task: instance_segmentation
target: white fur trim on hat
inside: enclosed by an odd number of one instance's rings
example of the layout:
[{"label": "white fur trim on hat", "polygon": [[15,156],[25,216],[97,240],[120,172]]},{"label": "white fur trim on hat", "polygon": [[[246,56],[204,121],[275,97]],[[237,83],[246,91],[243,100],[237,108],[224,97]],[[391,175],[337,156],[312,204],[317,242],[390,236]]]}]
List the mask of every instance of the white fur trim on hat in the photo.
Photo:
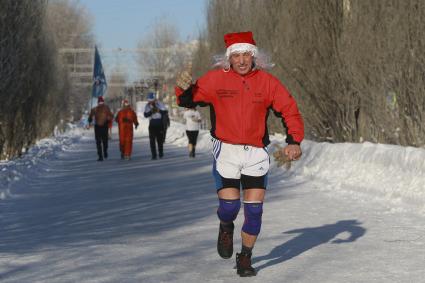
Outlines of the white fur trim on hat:
[{"label": "white fur trim on hat", "polygon": [[236,43],[229,46],[226,51],[226,57],[229,58],[231,54],[236,53],[252,52],[252,55],[255,57],[258,51],[257,47],[255,45],[248,43]]}]

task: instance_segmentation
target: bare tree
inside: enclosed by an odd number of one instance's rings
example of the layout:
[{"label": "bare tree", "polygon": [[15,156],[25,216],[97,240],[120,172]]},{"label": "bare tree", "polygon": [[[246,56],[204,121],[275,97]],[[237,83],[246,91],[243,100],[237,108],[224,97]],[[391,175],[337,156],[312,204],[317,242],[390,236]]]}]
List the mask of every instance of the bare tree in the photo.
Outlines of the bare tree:
[{"label": "bare tree", "polygon": [[75,0],[56,0],[50,1],[47,7],[47,23],[53,34],[56,45],[59,48],[82,48],[93,47],[94,41],[94,37],[92,32],[92,28],[93,23],[91,19],[91,16],[85,7]]},{"label": "bare tree", "polygon": [[138,46],[141,50],[139,58],[139,64],[141,65],[143,72],[158,77],[165,77],[170,70],[175,67],[175,62],[176,58],[174,58],[176,46],[178,42],[178,35],[176,27],[170,23],[163,20],[157,22],[150,33],[139,42]]},{"label": "bare tree", "polygon": [[[52,28],[58,26],[52,25],[51,19],[48,15],[49,2],[45,0],[25,0],[19,1],[5,0],[0,2],[0,74],[1,78],[0,83],[0,159],[11,158],[19,155],[38,139],[52,134],[55,127],[60,126],[69,119],[72,112],[70,105],[71,98],[70,93],[71,86],[67,76],[67,71],[58,59],[58,42],[62,41]],[[65,22],[68,17],[62,17],[59,22]],[[59,32],[70,33],[70,31],[61,31]]]},{"label": "bare tree", "polygon": [[[92,48],[94,45],[94,37],[92,33],[92,25],[91,16],[88,12],[85,7],[75,0],[57,0],[49,1],[47,8],[47,26],[54,39],[55,45],[58,50],[65,48]],[[83,71],[90,72],[93,54],[89,53],[74,54],[70,53],[66,53],[58,58],[58,65],[62,70],[60,80],[66,82],[68,88],[64,90],[68,99],[68,107],[71,113],[71,120],[79,120],[87,102],[91,88],[77,84],[78,82],[69,76],[70,71],[77,66],[87,66],[77,71]]]},{"label": "bare tree", "polygon": [[[173,93],[173,87],[176,73],[182,69],[184,65],[192,61],[192,54],[198,47],[198,42],[194,41],[185,43],[180,42],[176,27],[165,20],[161,20],[156,23],[151,32],[144,38],[140,42],[138,46],[140,50],[139,63],[143,72],[142,77],[155,81],[151,86],[151,90],[156,91],[161,98],[168,104],[169,108],[177,107]],[[174,111],[170,112],[173,116]]]},{"label": "bare tree", "polygon": [[[60,118],[55,110],[50,110],[60,98],[51,96],[55,86],[55,69],[54,50],[51,39],[45,29],[44,21],[46,1],[31,1],[2,1],[0,5],[0,34],[1,42],[0,55],[1,67],[0,105],[1,109],[0,113],[0,159],[9,158],[22,154],[22,149],[27,147],[38,138],[51,131]],[[53,115],[55,120],[50,119]]]}]

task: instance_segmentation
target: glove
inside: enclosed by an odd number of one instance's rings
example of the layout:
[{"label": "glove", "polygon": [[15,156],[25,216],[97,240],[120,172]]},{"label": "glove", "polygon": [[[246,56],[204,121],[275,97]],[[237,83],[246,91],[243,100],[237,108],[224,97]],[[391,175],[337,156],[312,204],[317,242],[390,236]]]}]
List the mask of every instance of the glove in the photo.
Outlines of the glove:
[{"label": "glove", "polygon": [[191,86],[192,82],[192,74],[191,76],[192,70],[192,66],[190,62],[186,67],[181,73],[177,75],[176,81],[176,85],[183,90],[186,90]]},{"label": "glove", "polygon": [[280,167],[284,165],[286,170],[289,170],[291,167],[291,161],[287,155],[285,155],[281,147],[277,145],[276,146],[274,146],[278,149],[273,153],[274,159],[275,157],[275,162],[276,162],[278,167]]}]

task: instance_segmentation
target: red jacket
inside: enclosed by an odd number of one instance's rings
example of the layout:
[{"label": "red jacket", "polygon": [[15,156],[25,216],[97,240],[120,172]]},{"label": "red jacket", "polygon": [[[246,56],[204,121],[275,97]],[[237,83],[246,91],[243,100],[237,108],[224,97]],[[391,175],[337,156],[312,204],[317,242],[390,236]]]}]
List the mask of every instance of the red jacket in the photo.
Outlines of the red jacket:
[{"label": "red jacket", "polygon": [[192,107],[196,105],[211,105],[211,121],[212,125],[211,134],[218,139],[224,142],[234,144],[246,144],[264,148],[269,142],[267,127],[267,118],[270,108],[274,110],[277,115],[282,117],[287,130],[287,142],[291,144],[298,144],[304,139],[304,124],[295,101],[283,84],[276,78],[267,72],[260,70],[254,70],[243,77],[232,70],[226,72],[222,69],[209,71],[203,76],[190,88],[184,92],[176,86],[176,93],[179,105],[185,107]]}]

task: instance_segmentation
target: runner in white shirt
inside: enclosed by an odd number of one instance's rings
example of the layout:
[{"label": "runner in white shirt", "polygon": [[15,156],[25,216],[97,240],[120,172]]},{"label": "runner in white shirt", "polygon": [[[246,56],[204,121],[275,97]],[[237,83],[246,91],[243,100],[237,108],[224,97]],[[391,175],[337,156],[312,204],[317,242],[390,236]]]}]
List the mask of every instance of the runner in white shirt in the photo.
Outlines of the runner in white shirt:
[{"label": "runner in white shirt", "polygon": [[188,139],[189,158],[190,157],[195,157],[195,151],[197,139],[199,132],[200,127],[201,117],[200,113],[196,110],[196,107],[193,108],[188,108],[185,112],[183,116],[186,121],[186,132]]}]

